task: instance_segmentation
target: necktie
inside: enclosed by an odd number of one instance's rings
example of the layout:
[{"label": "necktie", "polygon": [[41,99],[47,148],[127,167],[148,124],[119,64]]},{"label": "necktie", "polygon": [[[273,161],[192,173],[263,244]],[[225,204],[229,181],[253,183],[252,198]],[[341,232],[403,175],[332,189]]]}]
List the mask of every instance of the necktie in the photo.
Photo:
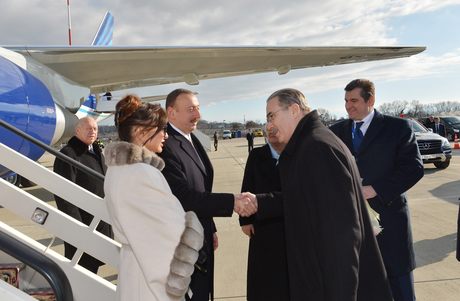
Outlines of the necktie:
[{"label": "necktie", "polygon": [[436,133],[440,134],[439,133],[439,125],[436,125]]},{"label": "necktie", "polygon": [[365,122],[357,122],[355,127],[353,139],[353,143],[355,152],[357,152],[361,143],[363,139],[363,134],[360,128],[364,123]]}]

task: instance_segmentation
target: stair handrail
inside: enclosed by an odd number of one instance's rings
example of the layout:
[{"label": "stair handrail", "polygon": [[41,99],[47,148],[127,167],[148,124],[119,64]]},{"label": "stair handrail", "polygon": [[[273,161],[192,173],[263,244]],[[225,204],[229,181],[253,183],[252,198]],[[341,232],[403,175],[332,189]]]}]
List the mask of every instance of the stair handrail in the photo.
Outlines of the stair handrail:
[{"label": "stair handrail", "polygon": [[73,301],[74,299],[71,285],[66,275],[59,265],[44,255],[23,243],[13,238],[9,235],[1,231],[0,232],[0,249],[11,256],[31,267],[42,275],[50,285],[54,292],[57,301]]}]

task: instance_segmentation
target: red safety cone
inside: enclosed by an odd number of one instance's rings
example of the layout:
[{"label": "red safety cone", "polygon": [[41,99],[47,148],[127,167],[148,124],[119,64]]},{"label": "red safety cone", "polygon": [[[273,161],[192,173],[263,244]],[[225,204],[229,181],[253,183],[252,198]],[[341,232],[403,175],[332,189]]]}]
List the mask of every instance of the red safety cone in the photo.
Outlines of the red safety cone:
[{"label": "red safety cone", "polygon": [[454,149],[460,149],[460,146],[458,141],[457,134],[455,134],[455,140]]}]

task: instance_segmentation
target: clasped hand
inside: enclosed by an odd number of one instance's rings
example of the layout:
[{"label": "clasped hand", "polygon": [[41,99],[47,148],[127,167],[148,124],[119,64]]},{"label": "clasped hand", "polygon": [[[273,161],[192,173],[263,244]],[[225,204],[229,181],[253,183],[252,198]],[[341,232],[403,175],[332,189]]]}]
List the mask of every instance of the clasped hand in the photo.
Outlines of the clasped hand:
[{"label": "clasped hand", "polygon": [[234,211],[241,216],[246,217],[247,217],[257,212],[258,208],[257,197],[253,194],[249,192],[245,192],[238,195],[235,195],[234,207]]}]

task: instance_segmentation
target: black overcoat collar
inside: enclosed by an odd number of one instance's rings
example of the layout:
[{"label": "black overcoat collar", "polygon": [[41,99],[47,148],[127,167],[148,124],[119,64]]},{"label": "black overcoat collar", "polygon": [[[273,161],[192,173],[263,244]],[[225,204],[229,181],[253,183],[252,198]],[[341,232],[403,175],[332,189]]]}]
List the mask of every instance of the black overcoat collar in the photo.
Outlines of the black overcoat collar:
[{"label": "black overcoat collar", "polygon": [[303,117],[299,122],[284,150],[282,154],[286,153],[287,155],[291,156],[294,154],[299,136],[304,136],[310,133],[314,128],[321,127],[326,127],[323,123],[319,121],[319,117],[317,112],[318,111],[314,110]]},{"label": "black overcoat collar", "polygon": [[[77,156],[80,157],[86,153],[90,151],[89,150],[88,146],[75,136],[68,141],[68,145],[74,149]],[[100,154],[101,150],[98,144],[94,143],[92,144],[95,154]],[[100,157],[100,155],[97,156]]]}]

